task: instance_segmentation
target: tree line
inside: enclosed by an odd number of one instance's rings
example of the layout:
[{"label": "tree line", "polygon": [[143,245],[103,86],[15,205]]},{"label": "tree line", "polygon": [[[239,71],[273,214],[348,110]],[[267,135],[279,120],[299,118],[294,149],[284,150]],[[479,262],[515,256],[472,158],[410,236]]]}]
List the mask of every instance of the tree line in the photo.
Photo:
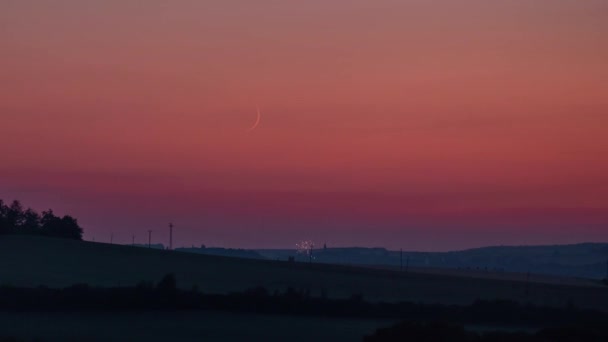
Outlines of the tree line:
[{"label": "tree line", "polygon": [[282,291],[277,290],[271,291],[263,287],[250,288],[244,291],[224,294],[202,292],[197,285],[188,290],[179,288],[174,274],[168,274],[156,283],[143,281],[134,286],[116,287],[94,287],[87,284],[77,284],[64,288],[49,288],[45,287],[29,288],[0,285],[0,310],[5,311],[52,311],[56,310],[80,312],[85,311],[133,311],[150,310],[181,311],[213,310],[242,313],[303,316],[380,319],[396,319],[421,322],[443,321],[461,325],[498,326],[515,326],[550,327],[589,324],[596,326],[608,327],[608,312],[581,308],[570,305],[562,307],[545,307],[505,300],[478,300],[469,305],[453,305],[406,302],[374,302],[365,300],[363,296],[355,294],[348,298],[331,298],[326,295],[312,296],[309,290],[289,287]]},{"label": "tree line", "polygon": [[44,211],[40,214],[34,210],[30,208],[25,209],[21,203],[16,200],[9,204],[0,199],[0,234],[4,235],[11,234],[36,235],[82,240],[83,230],[78,224],[76,219],[68,215],[61,217],[55,215],[52,209]]},{"label": "tree line", "polygon": [[[106,288],[92,287],[86,284],[78,284],[63,289],[42,287],[34,288],[21,288],[8,285],[0,285],[0,310],[7,312],[25,312],[29,311],[46,312],[64,311],[69,312],[139,312],[148,310],[161,311],[187,311],[206,310],[240,313],[324,317],[401,320],[388,328],[382,328],[365,338],[364,342],[407,341],[464,341],[468,342],[537,341],[608,341],[608,312],[582,309],[571,306],[560,308],[538,306],[502,300],[488,301],[479,300],[467,306],[415,303],[411,302],[389,303],[368,302],[360,295],[342,299],[311,296],[309,290],[289,288],[284,292],[270,292],[262,287],[226,294],[213,294],[201,292],[197,286],[188,291],[178,288],[175,275],[169,273],[157,283],[141,282],[135,286]],[[496,327],[527,327],[538,331],[535,333],[498,331],[479,333],[464,329],[471,326]]]}]

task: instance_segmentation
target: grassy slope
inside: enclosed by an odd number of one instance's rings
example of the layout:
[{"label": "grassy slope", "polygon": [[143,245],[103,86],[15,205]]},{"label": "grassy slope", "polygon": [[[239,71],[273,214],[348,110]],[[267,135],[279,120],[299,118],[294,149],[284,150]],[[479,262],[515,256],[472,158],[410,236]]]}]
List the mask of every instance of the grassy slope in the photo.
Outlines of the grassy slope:
[{"label": "grassy slope", "polygon": [[323,290],[331,297],[347,297],[354,293],[364,294],[365,299],[391,301],[395,300],[467,304],[477,299],[509,299],[540,304],[563,306],[569,302],[582,307],[608,308],[608,288],[588,281],[574,281],[569,284],[559,283],[524,282],[520,277],[495,279],[472,276],[456,272],[436,273],[417,272],[413,270],[406,274],[396,271],[333,265],[311,264],[220,257],[78,241],[21,236],[1,236],[0,241],[0,284],[9,284],[17,286],[38,286],[63,287],[78,283],[86,283],[99,286],[131,286],[142,280],[156,281],[169,272],[176,274],[180,287],[187,288],[198,285],[201,290],[218,293],[243,290],[257,286],[283,291],[289,286],[300,289],[309,289],[312,295],[320,295]]}]

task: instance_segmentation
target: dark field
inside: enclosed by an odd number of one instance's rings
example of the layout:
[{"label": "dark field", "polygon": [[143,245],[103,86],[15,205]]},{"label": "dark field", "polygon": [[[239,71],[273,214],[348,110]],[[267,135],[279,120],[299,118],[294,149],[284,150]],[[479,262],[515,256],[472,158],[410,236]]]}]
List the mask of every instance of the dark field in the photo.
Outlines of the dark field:
[{"label": "dark field", "polygon": [[312,296],[325,295],[330,298],[347,298],[354,294],[361,294],[366,300],[391,302],[402,301],[467,305],[478,299],[494,300],[498,298],[527,303],[560,307],[568,305],[606,310],[608,306],[608,288],[599,282],[580,279],[559,279],[532,275],[529,281],[520,275],[503,274],[499,276],[461,273],[453,270],[432,272],[411,270],[407,273],[399,271],[331,265],[243,259],[183,253],[142,248],[58,239],[21,236],[7,236],[0,238],[0,283],[22,287],[36,287],[42,285],[50,287],[64,287],[79,283],[106,287],[133,286],[142,281],[156,281],[166,274],[175,273],[179,287],[186,290],[196,286],[202,291],[209,293],[223,293],[243,291],[255,287],[263,287],[271,291],[283,291],[288,287],[309,291]]},{"label": "dark field", "polygon": [[370,334],[378,328],[392,324],[390,320],[368,320],[302,317],[211,312],[145,312],[123,313],[92,313],[88,312],[76,313],[0,313],[0,338],[14,336],[30,341],[37,338],[41,341],[156,341],[307,341],[315,340],[348,341],[360,341],[364,335]]}]

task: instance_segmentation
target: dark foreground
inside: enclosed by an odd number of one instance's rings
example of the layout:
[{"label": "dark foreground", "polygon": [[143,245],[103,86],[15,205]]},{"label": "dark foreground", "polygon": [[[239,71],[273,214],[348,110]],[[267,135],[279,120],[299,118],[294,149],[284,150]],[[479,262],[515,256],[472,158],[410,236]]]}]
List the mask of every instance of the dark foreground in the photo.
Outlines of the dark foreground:
[{"label": "dark foreground", "polygon": [[301,317],[207,311],[193,311],[170,312],[163,311],[103,312],[87,312],[28,312],[14,313],[0,312],[0,341],[9,337],[18,338],[15,341],[142,341],[154,342],[179,341],[308,341],[360,341],[363,336],[372,333],[378,328],[392,323],[386,320],[325,318],[321,317]]},{"label": "dark foreground", "polygon": [[410,272],[331,265],[240,259],[55,239],[22,236],[0,238],[0,342],[7,341],[364,341],[577,341],[608,341],[608,286],[600,281],[570,279],[566,282],[531,275],[521,279],[509,275],[474,277],[469,274]]},{"label": "dark foreground", "polygon": [[608,341],[608,312],[576,308],[572,306],[561,308],[540,307],[529,304],[523,305],[510,301],[479,301],[466,306],[412,303],[383,303],[369,302],[357,295],[343,300],[312,296],[308,293],[289,289],[283,292],[269,293],[265,288],[256,288],[241,293],[221,294],[206,294],[195,288],[188,291],[178,289],[174,275],[166,275],[158,284],[142,283],[135,287],[101,288],[77,285],[63,289],[0,287],[0,341],[242,341],[246,340],[277,341],[412,341]]},{"label": "dark foreground", "polygon": [[0,285],[7,284],[19,287],[36,287],[42,285],[54,288],[66,287],[78,283],[86,283],[92,286],[109,287],[131,286],[141,281],[156,281],[166,274],[174,273],[181,289],[188,290],[195,286],[208,293],[220,293],[241,292],[254,287],[263,287],[271,291],[283,291],[289,287],[308,291],[315,296],[325,295],[331,298],[348,298],[353,294],[362,294],[368,301],[400,302],[405,301],[414,302],[468,305],[479,299],[488,300],[503,299],[542,306],[564,307],[570,303],[576,306],[604,310],[608,307],[608,288],[598,280],[578,279],[556,279],[534,275],[527,276],[504,274],[473,274],[451,270],[432,273],[413,270],[408,272],[314,263],[291,263],[284,261],[256,260],[192,254],[143,248],[48,238],[24,236],[4,236],[0,241]]}]

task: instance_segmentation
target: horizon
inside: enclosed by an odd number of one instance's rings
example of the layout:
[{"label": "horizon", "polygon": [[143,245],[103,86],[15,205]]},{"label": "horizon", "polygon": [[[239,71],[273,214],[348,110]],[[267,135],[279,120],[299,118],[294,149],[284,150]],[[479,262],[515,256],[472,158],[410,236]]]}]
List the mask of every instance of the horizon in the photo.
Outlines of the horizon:
[{"label": "horizon", "polygon": [[16,200],[39,211],[50,208],[78,219],[88,240],[129,244],[134,234],[137,242],[147,242],[147,230],[154,230],[152,242],[168,243],[168,222],[175,223],[174,246],[201,245],[251,249],[287,247],[306,239],[330,246],[357,246],[438,252],[502,245],[550,245],[608,241],[608,84],[607,3],[603,0],[514,2],[389,0],[344,2],[314,0],[295,5],[266,0],[253,3],[244,0],[199,2],[189,0],[137,2],[113,0],[85,4],[77,0],[60,0],[49,3],[18,1],[0,4],[0,40],[4,41],[0,62],[5,67],[0,78],[0,155],[0,199]]}]

